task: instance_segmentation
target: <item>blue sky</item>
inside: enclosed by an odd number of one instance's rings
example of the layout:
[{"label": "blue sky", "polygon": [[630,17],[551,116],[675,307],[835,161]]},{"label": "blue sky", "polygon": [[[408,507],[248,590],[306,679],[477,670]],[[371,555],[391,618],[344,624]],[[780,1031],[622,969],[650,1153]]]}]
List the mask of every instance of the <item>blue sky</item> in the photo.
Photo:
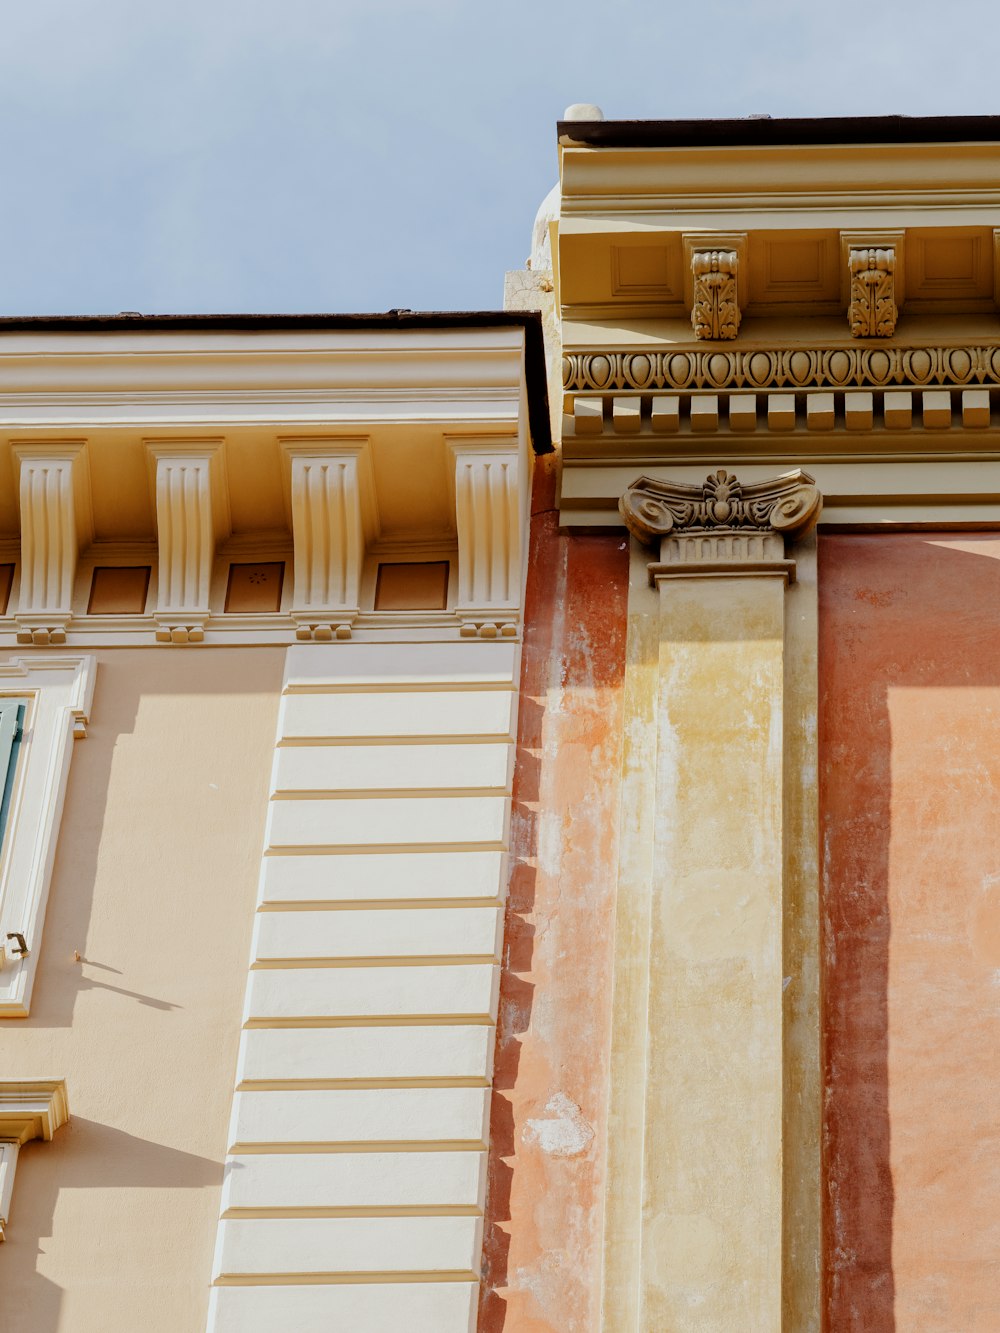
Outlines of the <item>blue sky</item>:
[{"label": "blue sky", "polygon": [[801,0],[657,0],[498,0],[168,0],[7,0],[0,32],[0,314],[283,311],[498,308],[504,270],[524,264],[535,208],[557,176],[555,123],[570,102],[596,101],[610,118],[669,118],[689,116],[1000,113],[996,68],[1000,10],[992,0],[816,4]]}]

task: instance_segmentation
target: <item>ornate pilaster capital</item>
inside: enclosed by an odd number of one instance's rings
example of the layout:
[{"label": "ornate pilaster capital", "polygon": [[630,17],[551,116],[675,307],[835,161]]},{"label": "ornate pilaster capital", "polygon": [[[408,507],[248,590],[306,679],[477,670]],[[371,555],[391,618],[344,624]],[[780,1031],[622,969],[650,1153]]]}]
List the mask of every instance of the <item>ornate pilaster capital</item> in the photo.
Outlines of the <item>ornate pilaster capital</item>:
[{"label": "ornate pilaster capital", "polygon": [[890,337],[894,332],[898,315],[895,284],[896,266],[896,249],[893,244],[883,247],[850,247],[848,254],[848,267],[850,280],[849,323],[852,337]]},{"label": "ornate pilaster capital", "polygon": [[650,580],[696,575],[724,576],[777,575],[788,581],[794,579],[794,561],[785,558],[784,539],[801,537],[815,524],[823,501],[811,477],[800,469],[771,480],[744,484],[724,469],[717,470],[701,486],[643,477],[631,484],[618,505],[629,531],[644,544],[660,543],[660,561],[649,565]]},{"label": "ornate pilaster capital", "polygon": [[693,282],[692,326],[697,339],[728,340],[736,338],[741,318],[737,287],[739,260],[738,251],[730,249],[694,249],[691,255],[691,267]]}]

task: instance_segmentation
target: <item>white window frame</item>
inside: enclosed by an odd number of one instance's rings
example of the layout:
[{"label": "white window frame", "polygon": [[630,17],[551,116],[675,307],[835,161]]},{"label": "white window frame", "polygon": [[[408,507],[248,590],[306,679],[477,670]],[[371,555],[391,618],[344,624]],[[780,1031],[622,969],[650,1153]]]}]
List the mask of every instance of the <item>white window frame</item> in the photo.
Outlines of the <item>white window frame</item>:
[{"label": "white window frame", "polygon": [[[0,662],[0,696],[28,701],[10,806],[0,854],[0,946],[4,950],[0,972],[0,1018],[27,1017],[42,940],[42,931],[74,741],[85,736],[96,676],[96,662],[92,656],[31,654]],[[25,957],[16,956],[17,943],[6,935],[17,932],[24,936],[29,951]]]}]

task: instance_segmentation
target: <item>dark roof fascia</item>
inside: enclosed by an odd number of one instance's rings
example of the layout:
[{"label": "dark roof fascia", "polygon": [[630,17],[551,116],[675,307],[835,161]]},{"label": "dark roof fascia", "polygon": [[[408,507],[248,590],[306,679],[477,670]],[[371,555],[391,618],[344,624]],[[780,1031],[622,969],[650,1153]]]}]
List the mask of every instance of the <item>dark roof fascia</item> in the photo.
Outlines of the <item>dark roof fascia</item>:
[{"label": "dark roof fascia", "polygon": [[533,311],[473,311],[431,312],[393,310],[380,313],[335,314],[233,314],[165,315],[124,314],[91,316],[0,316],[0,333],[52,333],[259,332],[284,331],[295,332],[322,331],[490,328],[521,327],[525,334],[525,365],[530,433],[536,455],[553,452],[549,415],[546,364],[541,315]]},{"label": "dark roof fascia", "polygon": [[913,117],[896,116],[809,118],[761,118],[678,120],[558,121],[557,136],[563,146],[626,148],[754,147],[944,143],[1000,143],[1000,116],[941,116]]}]

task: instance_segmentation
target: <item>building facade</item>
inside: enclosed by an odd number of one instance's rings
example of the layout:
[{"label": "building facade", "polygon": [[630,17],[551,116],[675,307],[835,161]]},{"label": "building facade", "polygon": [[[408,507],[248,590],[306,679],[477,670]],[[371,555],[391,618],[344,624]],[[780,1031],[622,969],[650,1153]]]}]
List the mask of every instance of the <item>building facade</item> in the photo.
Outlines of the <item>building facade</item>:
[{"label": "building facade", "polygon": [[516,1333],[990,1333],[1000,1326],[996,1023],[1000,969],[998,574],[1000,570],[1000,120],[612,122],[578,107],[559,126],[559,185],[538,213],[528,268],[507,276],[505,311],[482,314],[0,320],[0,762],[5,766],[0,873],[0,1286],[10,1333],[309,1330]]}]

